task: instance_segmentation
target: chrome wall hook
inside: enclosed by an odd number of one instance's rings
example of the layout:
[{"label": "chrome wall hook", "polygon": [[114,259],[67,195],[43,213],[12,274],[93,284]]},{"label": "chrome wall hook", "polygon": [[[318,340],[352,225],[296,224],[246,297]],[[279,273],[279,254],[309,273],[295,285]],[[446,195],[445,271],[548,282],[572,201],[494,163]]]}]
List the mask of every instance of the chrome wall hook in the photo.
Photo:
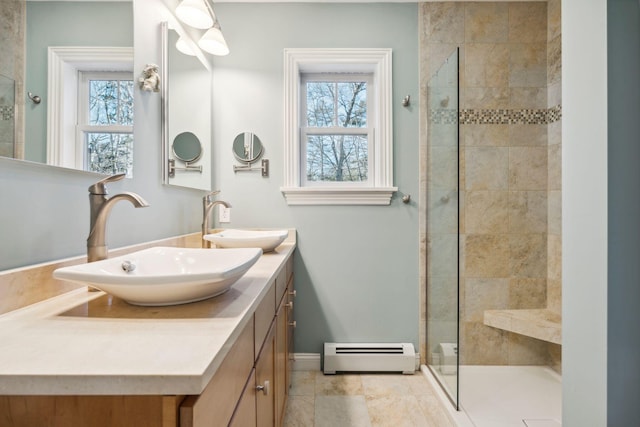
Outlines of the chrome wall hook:
[{"label": "chrome wall hook", "polygon": [[31,101],[35,104],[40,104],[41,102],[41,97],[37,95],[35,95],[30,92],[28,92],[28,96]]},{"label": "chrome wall hook", "polygon": [[406,95],[403,99],[402,101],[402,105],[405,107],[411,106],[410,105],[410,95]]}]

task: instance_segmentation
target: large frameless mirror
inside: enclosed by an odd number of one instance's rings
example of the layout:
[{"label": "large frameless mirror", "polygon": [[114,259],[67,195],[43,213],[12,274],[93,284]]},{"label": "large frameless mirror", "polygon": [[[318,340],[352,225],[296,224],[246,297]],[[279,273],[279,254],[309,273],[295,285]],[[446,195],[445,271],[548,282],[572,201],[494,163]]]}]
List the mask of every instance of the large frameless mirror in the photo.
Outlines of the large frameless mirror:
[{"label": "large frameless mirror", "polygon": [[208,190],[211,188],[212,159],[211,154],[211,112],[212,96],[211,65],[187,31],[176,22],[166,23],[161,24],[163,52],[163,66],[165,82],[163,86],[163,167],[165,184]]},{"label": "large frameless mirror", "polygon": [[13,97],[9,97],[9,84],[0,84],[0,156],[105,174],[126,173],[131,177],[133,162],[133,130],[135,119],[133,115],[133,7],[132,1],[40,1],[0,1],[0,15],[7,25],[0,25],[0,75],[4,76],[1,82],[10,81],[13,87]]}]

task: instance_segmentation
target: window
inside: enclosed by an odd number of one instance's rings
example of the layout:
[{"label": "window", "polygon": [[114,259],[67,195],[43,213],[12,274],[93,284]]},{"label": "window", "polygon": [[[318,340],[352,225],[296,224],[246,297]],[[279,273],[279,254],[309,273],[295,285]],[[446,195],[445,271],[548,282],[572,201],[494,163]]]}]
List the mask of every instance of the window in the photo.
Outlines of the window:
[{"label": "window", "polygon": [[348,182],[355,183],[366,183],[368,179],[370,143],[373,139],[373,129],[367,119],[367,114],[370,109],[368,101],[370,96],[372,79],[370,74],[362,75],[353,75],[337,74],[307,74],[302,76],[301,110],[302,114],[301,143],[302,153],[301,160],[305,172],[303,183],[310,185]]},{"label": "window", "polygon": [[78,119],[76,143],[79,147],[77,151],[83,153],[83,170],[106,174],[126,173],[129,178],[132,174],[133,160],[133,91],[134,87],[132,73],[124,72],[80,72],[79,86]]},{"label": "window", "polygon": [[[47,164],[77,169],[98,171],[109,174],[116,170],[124,172],[130,177],[132,173],[133,144],[132,140],[133,88],[133,47],[118,47],[50,46],[48,50],[47,93]],[[92,73],[103,73],[108,69],[109,77],[93,79],[97,81],[118,81],[129,80],[129,96],[124,87],[112,86],[110,94],[106,92],[106,82],[103,86],[103,101],[110,104],[109,114],[104,111],[101,117],[94,115],[94,124],[110,124],[109,128],[82,128],[89,125],[91,117],[89,109],[90,97],[87,78],[83,84],[83,76]],[[111,140],[117,154],[108,162],[103,161],[106,157],[107,139]],[[98,104],[100,83],[94,89],[94,101]],[[126,76],[112,77],[111,72],[119,73],[124,72]],[[123,160],[126,156],[122,147],[128,147],[128,160]],[[114,93],[117,98],[113,101],[107,101]],[[88,154],[89,142],[92,146],[92,153]],[[113,111],[114,104],[117,112],[114,119]],[[96,168],[92,169],[88,167],[92,162]],[[117,119],[122,123],[116,124]]]},{"label": "window", "polygon": [[395,189],[392,185],[391,73],[391,49],[286,49],[285,54],[285,181],[282,190],[289,204],[342,204],[388,205]]}]

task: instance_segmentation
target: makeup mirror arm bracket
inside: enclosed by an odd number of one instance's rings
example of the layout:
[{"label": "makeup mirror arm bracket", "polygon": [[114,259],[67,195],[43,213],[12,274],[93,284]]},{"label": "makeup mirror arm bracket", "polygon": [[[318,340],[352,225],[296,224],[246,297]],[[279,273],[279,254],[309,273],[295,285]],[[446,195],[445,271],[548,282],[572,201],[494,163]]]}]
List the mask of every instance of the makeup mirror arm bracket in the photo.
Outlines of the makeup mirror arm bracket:
[{"label": "makeup mirror arm bracket", "polygon": [[269,177],[269,159],[261,159],[261,167],[251,167],[251,163],[247,163],[240,166],[236,165],[233,166],[234,173],[236,172],[251,171],[255,171],[260,170],[263,177]]},{"label": "makeup mirror arm bracket", "polygon": [[185,162],[185,167],[177,167],[175,164],[175,159],[168,159],[168,178],[175,178],[175,172],[179,170],[181,171],[190,172],[190,171],[202,173],[203,169],[202,165],[195,166],[190,164],[191,163]]}]

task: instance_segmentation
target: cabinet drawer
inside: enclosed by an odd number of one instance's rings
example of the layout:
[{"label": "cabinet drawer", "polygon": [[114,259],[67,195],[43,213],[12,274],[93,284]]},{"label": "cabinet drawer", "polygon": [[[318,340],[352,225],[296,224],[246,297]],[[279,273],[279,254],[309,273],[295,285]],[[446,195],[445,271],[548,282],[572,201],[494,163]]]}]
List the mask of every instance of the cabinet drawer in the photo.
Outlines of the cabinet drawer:
[{"label": "cabinet drawer", "polygon": [[253,323],[249,322],[225,358],[215,374],[200,396],[189,396],[185,399],[180,408],[180,427],[198,427],[227,426],[253,367],[254,362],[253,357],[253,338],[254,332]]},{"label": "cabinet drawer", "polygon": [[294,258],[293,253],[288,259],[285,264],[286,276],[287,283],[292,279],[293,275],[293,260]]},{"label": "cabinet drawer", "polygon": [[259,305],[255,312],[254,317],[255,327],[254,358],[257,359],[272,322],[275,315],[275,311],[276,305],[275,301],[276,285],[275,287],[275,281],[269,285],[269,290]]}]

